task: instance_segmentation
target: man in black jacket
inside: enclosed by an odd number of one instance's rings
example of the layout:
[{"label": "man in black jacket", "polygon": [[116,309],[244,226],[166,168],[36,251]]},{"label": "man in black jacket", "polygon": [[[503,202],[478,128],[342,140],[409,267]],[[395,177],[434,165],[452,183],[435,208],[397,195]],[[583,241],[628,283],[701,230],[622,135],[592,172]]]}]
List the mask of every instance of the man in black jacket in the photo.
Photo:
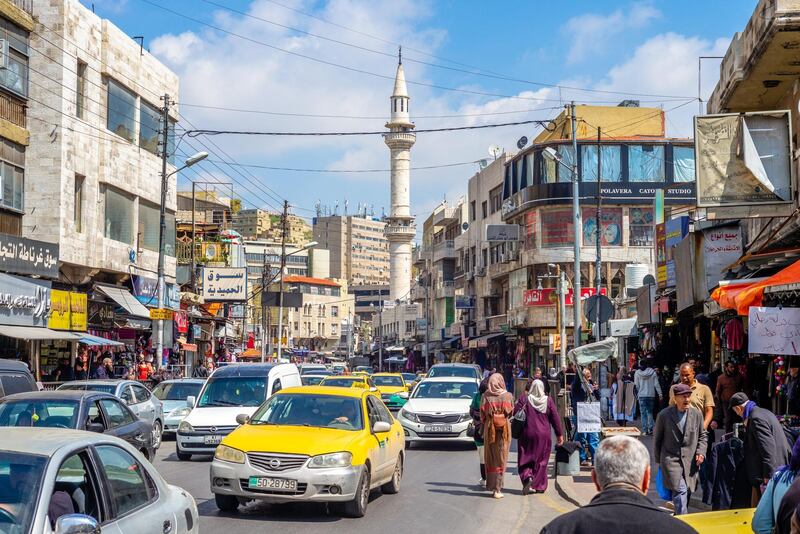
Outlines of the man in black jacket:
[{"label": "man in black jacket", "polygon": [[629,436],[615,436],[603,440],[598,447],[592,478],[599,492],[588,505],[556,518],[541,529],[541,534],[596,534],[600,532],[612,532],[616,534],[684,534],[697,533],[693,528],[658,508],[646,495],[650,481],[650,456],[644,445]]},{"label": "man in black jacket", "polygon": [[788,441],[784,433],[783,428],[774,414],[768,410],[759,407],[742,392],[738,392],[731,397],[730,402],[731,409],[744,420],[746,429],[744,440],[745,464],[746,475],[752,487],[752,507],[757,506],[761,496],[761,485],[767,483],[778,467],[788,464],[791,452]]}]

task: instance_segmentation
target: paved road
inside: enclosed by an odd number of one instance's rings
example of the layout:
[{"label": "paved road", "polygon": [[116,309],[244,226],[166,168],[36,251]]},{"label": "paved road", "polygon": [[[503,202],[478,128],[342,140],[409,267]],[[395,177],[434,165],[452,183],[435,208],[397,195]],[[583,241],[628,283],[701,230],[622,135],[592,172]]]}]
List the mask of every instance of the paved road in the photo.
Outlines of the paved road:
[{"label": "paved road", "polygon": [[476,485],[479,477],[475,448],[450,445],[415,447],[409,451],[400,493],[396,495],[381,495],[379,490],[373,493],[366,516],[360,519],[343,518],[328,512],[325,504],[303,504],[273,505],[252,503],[240,508],[238,514],[226,514],[217,510],[208,482],[209,459],[196,458],[189,462],[179,462],[174,453],[174,442],[166,441],[159,451],[154,464],[167,480],[188,490],[197,501],[201,517],[200,527],[203,534],[232,534],[258,532],[278,532],[282,534],[320,532],[320,528],[332,533],[371,532],[385,534],[438,531],[461,534],[474,532],[535,533],[551,519],[575,508],[558,496],[551,483],[547,493],[522,497],[520,479],[514,474],[516,457],[513,451],[506,479],[506,498],[498,502]]}]

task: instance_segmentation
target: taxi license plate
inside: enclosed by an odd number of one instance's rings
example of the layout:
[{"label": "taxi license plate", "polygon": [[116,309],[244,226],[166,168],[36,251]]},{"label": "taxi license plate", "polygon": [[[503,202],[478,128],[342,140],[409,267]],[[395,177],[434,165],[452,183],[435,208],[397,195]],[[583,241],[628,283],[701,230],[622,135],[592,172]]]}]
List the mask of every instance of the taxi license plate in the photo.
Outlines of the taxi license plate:
[{"label": "taxi license plate", "polygon": [[448,433],[452,432],[452,425],[434,425],[430,426],[424,426],[424,432],[436,433],[437,432]]},{"label": "taxi license plate", "polygon": [[204,436],[204,444],[209,445],[216,445],[220,444],[223,436],[219,435],[208,435]]},{"label": "taxi license plate", "polygon": [[256,489],[268,489],[276,491],[282,491],[293,492],[297,491],[297,481],[295,480],[275,478],[261,477],[250,477],[248,487]]}]

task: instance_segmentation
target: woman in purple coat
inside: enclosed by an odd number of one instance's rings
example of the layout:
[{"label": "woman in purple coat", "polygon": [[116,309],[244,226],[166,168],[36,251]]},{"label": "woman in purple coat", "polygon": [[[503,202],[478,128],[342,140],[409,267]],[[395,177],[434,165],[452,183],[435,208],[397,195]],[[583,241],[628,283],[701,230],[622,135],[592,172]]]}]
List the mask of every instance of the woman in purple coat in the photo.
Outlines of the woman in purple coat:
[{"label": "woman in purple coat", "polygon": [[515,417],[522,419],[524,413],[524,421],[523,430],[518,440],[518,463],[519,475],[523,484],[523,494],[527,495],[532,491],[536,493],[543,493],[547,487],[547,466],[552,447],[551,427],[557,436],[557,442],[560,446],[564,441],[562,427],[555,404],[551,398],[545,395],[542,381],[534,380],[527,395],[521,396],[514,409]]}]

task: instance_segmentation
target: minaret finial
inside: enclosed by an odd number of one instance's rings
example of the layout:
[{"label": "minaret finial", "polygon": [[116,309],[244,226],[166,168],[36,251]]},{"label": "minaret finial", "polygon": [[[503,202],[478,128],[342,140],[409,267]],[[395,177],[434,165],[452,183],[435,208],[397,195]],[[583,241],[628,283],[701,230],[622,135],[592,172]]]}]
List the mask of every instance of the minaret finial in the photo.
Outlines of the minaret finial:
[{"label": "minaret finial", "polygon": [[402,65],[402,46],[399,46],[398,55],[398,64],[401,65]]}]

